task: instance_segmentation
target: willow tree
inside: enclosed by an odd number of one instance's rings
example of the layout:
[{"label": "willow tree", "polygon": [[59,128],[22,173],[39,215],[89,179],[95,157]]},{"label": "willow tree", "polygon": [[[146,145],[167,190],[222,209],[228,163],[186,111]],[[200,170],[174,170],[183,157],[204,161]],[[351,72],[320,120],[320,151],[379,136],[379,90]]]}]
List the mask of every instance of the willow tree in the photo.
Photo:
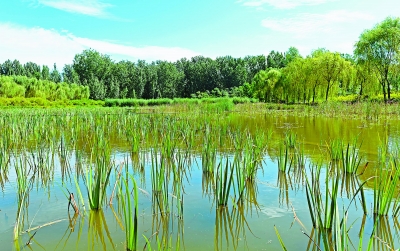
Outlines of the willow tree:
[{"label": "willow tree", "polygon": [[257,98],[266,102],[272,101],[276,93],[276,88],[280,86],[279,84],[282,75],[280,70],[276,69],[271,69],[267,71],[263,70],[257,73],[254,77],[252,81],[252,88],[254,92],[254,96]]},{"label": "willow tree", "polygon": [[390,92],[393,79],[389,76],[392,76],[394,70],[399,63],[400,41],[400,18],[395,18],[389,17],[370,30],[365,30],[360,36],[359,40],[355,45],[355,49],[354,54],[359,58],[367,62],[371,63],[381,85],[384,97],[384,101],[390,100]]},{"label": "willow tree", "polygon": [[328,100],[329,92],[332,88],[341,78],[346,68],[350,67],[350,63],[346,60],[338,53],[334,53],[323,49],[318,49],[320,50],[314,51],[312,56],[316,59],[317,68],[314,74],[319,75],[324,82],[326,87],[325,92],[325,100]]}]

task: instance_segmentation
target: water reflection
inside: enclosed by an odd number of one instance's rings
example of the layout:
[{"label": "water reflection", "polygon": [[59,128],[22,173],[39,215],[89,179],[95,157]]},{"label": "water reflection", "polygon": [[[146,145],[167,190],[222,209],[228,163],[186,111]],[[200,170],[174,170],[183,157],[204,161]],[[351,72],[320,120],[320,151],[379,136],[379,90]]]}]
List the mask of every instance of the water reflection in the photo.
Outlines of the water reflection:
[{"label": "water reflection", "polygon": [[98,210],[96,211],[92,210],[89,212],[88,235],[88,240],[90,245],[91,243],[91,250],[98,250],[98,246],[102,247],[105,251],[110,249],[110,245],[106,245],[109,243],[111,244],[111,248],[115,251],[115,244],[113,243],[113,239],[108,228],[108,227],[104,214],[103,210]]},{"label": "water reflection", "polygon": [[216,209],[215,221],[214,244],[214,249],[217,250],[238,250],[240,245],[240,249],[245,249],[250,250],[251,245],[247,241],[246,232],[248,231],[254,235],[246,219],[244,207],[239,205],[240,206],[233,206],[231,211],[226,207],[220,207]]}]

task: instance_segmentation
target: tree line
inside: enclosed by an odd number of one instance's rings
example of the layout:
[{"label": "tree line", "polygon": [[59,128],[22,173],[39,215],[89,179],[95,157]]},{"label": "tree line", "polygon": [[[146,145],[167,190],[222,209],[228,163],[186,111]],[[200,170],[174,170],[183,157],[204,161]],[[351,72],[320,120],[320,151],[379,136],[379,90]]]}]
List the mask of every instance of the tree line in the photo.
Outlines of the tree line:
[{"label": "tree line", "polygon": [[40,66],[32,62],[22,64],[17,60],[8,60],[0,65],[0,75],[12,76],[17,75],[60,83],[73,84],[89,88],[90,99],[101,100],[108,98],[142,98],[146,99],[187,97],[228,96],[254,97],[267,102],[314,102],[318,100],[327,100],[333,96],[354,94],[363,97],[379,94],[383,95],[385,101],[390,100],[393,90],[398,91],[400,76],[399,54],[400,50],[400,19],[389,17],[371,29],[363,32],[356,43],[353,55],[343,54],[322,49],[315,50],[308,56],[302,57],[297,49],[292,47],[285,52],[272,51],[266,56],[262,55],[237,58],[230,56],[218,57],[214,59],[198,56],[189,59],[183,58],[175,62],[163,61],[147,62],[140,59],[136,62],[126,61],[115,62],[109,56],[91,49],[86,50],[75,56],[72,64],[65,65],[60,73],[55,64],[52,70],[45,66]]}]

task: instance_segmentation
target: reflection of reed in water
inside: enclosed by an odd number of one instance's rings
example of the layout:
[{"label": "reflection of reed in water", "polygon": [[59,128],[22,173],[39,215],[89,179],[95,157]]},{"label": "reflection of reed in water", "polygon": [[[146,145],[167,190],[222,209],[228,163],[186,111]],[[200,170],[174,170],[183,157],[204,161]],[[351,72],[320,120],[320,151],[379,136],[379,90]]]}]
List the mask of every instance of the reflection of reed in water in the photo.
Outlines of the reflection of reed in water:
[{"label": "reflection of reed in water", "polygon": [[358,176],[354,174],[350,174],[346,172],[342,172],[341,183],[341,196],[342,198],[344,194],[349,200],[354,200],[355,203],[354,203],[357,208],[357,198],[360,203],[363,210],[364,214],[367,214],[367,211],[363,184],[360,184],[360,182]]},{"label": "reflection of reed in water", "polygon": [[111,235],[108,229],[107,223],[105,218],[103,210],[99,209],[100,210],[90,210],[89,215],[88,237],[89,243],[92,243],[92,248],[94,251],[94,247],[95,243],[100,244],[104,251],[105,250],[109,250],[107,245],[106,240],[104,233],[105,233],[108,241],[111,245],[112,249],[115,250],[115,246],[112,239]]},{"label": "reflection of reed in water", "polygon": [[214,174],[212,173],[204,173],[203,171],[202,176],[202,188],[203,196],[209,196],[207,197],[211,198],[211,195],[214,194],[215,190],[214,183]]},{"label": "reflection of reed in water", "polygon": [[395,240],[398,240],[399,233],[398,230],[399,223],[396,217],[390,218],[393,219],[393,230],[390,224],[389,218],[386,216],[377,216],[375,217],[374,218],[375,224],[373,234],[374,239],[373,246],[373,250],[383,251],[390,250],[394,250],[396,244]]},{"label": "reflection of reed in water", "polygon": [[278,176],[277,185],[279,188],[279,203],[282,207],[283,204],[286,204],[287,207],[289,207],[289,188],[292,188],[292,183],[289,175],[288,174],[282,171],[278,171]]},{"label": "reflection of reed in water", "polygon": [[[157,246],[159,250],[180,250],[181,246],[184,251],[184,221],[179,217],[175,217],[171,214],[162,215],[160,214],[153,214],[152,221],[152,235],[146,239],[145,250],[155,250],[150,247],[153,246]],[[175,241],[172,241],[175,235]]]},{"label": "reflection of reed in water", "polygon": [[239,240],[243,240],[247,248],[249,248],[247,243],[246,232],[246,228],[252,233],[244,213],[244,206],[234,206],[230,212],[228,207],[221,207],[216,209],[215,229],[214,242],[214,250],[223,250],[225,245],[227,250],[237,250],[239,245]]},{"label": "reflection of reed in water", "polygon": [[243,199],[245,202],[243,206],[241,206],[245,208],[246,212],[252,212],[253,206],[258,210],[259,209],[259,205],[257,199],[258,191],[258,187],[256,182],[252,181],[246,181],[245,190],[243,195]]}]

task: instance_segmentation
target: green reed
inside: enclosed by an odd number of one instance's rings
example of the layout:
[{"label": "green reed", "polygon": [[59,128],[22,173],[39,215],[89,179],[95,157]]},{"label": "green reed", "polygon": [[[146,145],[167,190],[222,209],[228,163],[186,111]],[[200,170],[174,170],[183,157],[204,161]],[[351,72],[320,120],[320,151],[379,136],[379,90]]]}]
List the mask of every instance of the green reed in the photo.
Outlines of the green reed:
[{"label": "green reed", "polygon": [[280,144],[279,147],[279,151],[277,159],[278,166],[278,170],[282,172],[285,172],[290,171],[291,168],[293,163],[293,159],[291,154],[290,153],[290,146],[287,144]]},{"label": "green reed", "polygon": [[360,157],[360,155],[359,150],[361,146],[360,144],[357,149],[356,141],[356,139],[353,144],[348,143],[346,148],[343,148],[341,155],[343,156],[341,157],[342,163],[342,167],[344,171],[345,172],[351,174],[356,174],[360,166],[361,160],[362,162],[362,157]]},{"label": "green reed", "polygon": [[[127,164],[126,166],[126,177],[121,180],[119,188],[119,195],[123,212],[125,229],[126,241],[127,250],[131,251],[136,250],[137,246],[138,230],[138,188],[135,180],[132,176],[127,173]],[[131,195],[131,190],[129,184],[130,180],[133,184],[133,199]],[[132,199],[134,200],[132,204]]]},{"label": "green reed", "polygon": [[227,156],[224,162],[223,157],[217,167],[216,175],[215,180],[215,194],[217,205],[217,207],[226,207],[228,203],[229,196],[232,186],[233,181],[233,177],[235,166],[234,162],[232,163],[231,164]]},{"label": "green reed", "polygon": [[151,157],[151,173],[152,195],[152,201],[153,213],[157,213],[156,212],[157,207],[161,215],[165,215],[170,213],[169,192],[169,177],[170,175],[167,160],[161,156],[153,149],[151,152],[152,159]]},{"label": "green reed", "polygon": [[337,139],[332,140],[327,146],[330,157],[331,160],[334,161],[341,160],[343,157],[343,152],[344,144],[342,139],[341,138],[337,138]]},{"label": "green reed", "polygon": [[325,171],[325,178],[324,182],[326,186],[325,190],[324,199],[322,190],[323,192],[320,182],[321,172],[322,166],[318,165],[311,168],[311,172],[310,177],[306,176],[306,193],[309,210],[313,225],[316,228],[328,229],[332,229],[332,225],[334,222],[334,218],[336,210],[337,204],[338,193],[339,175],[333,175],[332,179],[330,179],[330,168]]},{"label": "green reed", "polygon": [[114,163],[111,159],[111,155],[110,151],[109,146],[104,140],[100,138],[97,145],[93,150],[91,156],[91,161],[95,161],[87,167],[86,173],[83,177],[84,179],[84,183],[86,187],[89,201],[89,206],[91,210],[99,210],[105,202],[106,198],[106,190],[109,183],[110,176],[112,171],[114,167]]},{"label": "green reed", "polygon": [[387,166],[383,164],[379,165],[375,172],[374,187],[374,197],[373,208],[374,214],[381,215],[388,215],[391,207],[393,201],[393,213],[397,215],[399,211],[398,206],[398,198],[396,198],[398,191],[398,187],[400,183],[400,167],[398,166],[396,158],[391,157]]},{"label": "green reed", "polygon": [[294,148],[296,146],[297,142],[297,134],[292,131],[293,130],[287,130],[289,131],[285,132],[285,136],[284,141],[285,145],[286,145],[290,148]]},{"label": "green reed", "polygon": [[18,205],[17,210],[16,221],[14,227],[14,240],[17,240],[24,226],[25,214],[27,214],[27,210],[29,203],[29,193],[32,187],[33,182],[33,178],[28,178],[30,175],[25,159],[20,159],[15,161],[15,168],[17,179],[17,201]]},{"label": "green reed", "polygon": [[202,150],[202,167],[203,173],[213,174],[215,172],[216,166],[217,149],[216,148],[211,141],[212,140],[206,140],[204,144]]}]

